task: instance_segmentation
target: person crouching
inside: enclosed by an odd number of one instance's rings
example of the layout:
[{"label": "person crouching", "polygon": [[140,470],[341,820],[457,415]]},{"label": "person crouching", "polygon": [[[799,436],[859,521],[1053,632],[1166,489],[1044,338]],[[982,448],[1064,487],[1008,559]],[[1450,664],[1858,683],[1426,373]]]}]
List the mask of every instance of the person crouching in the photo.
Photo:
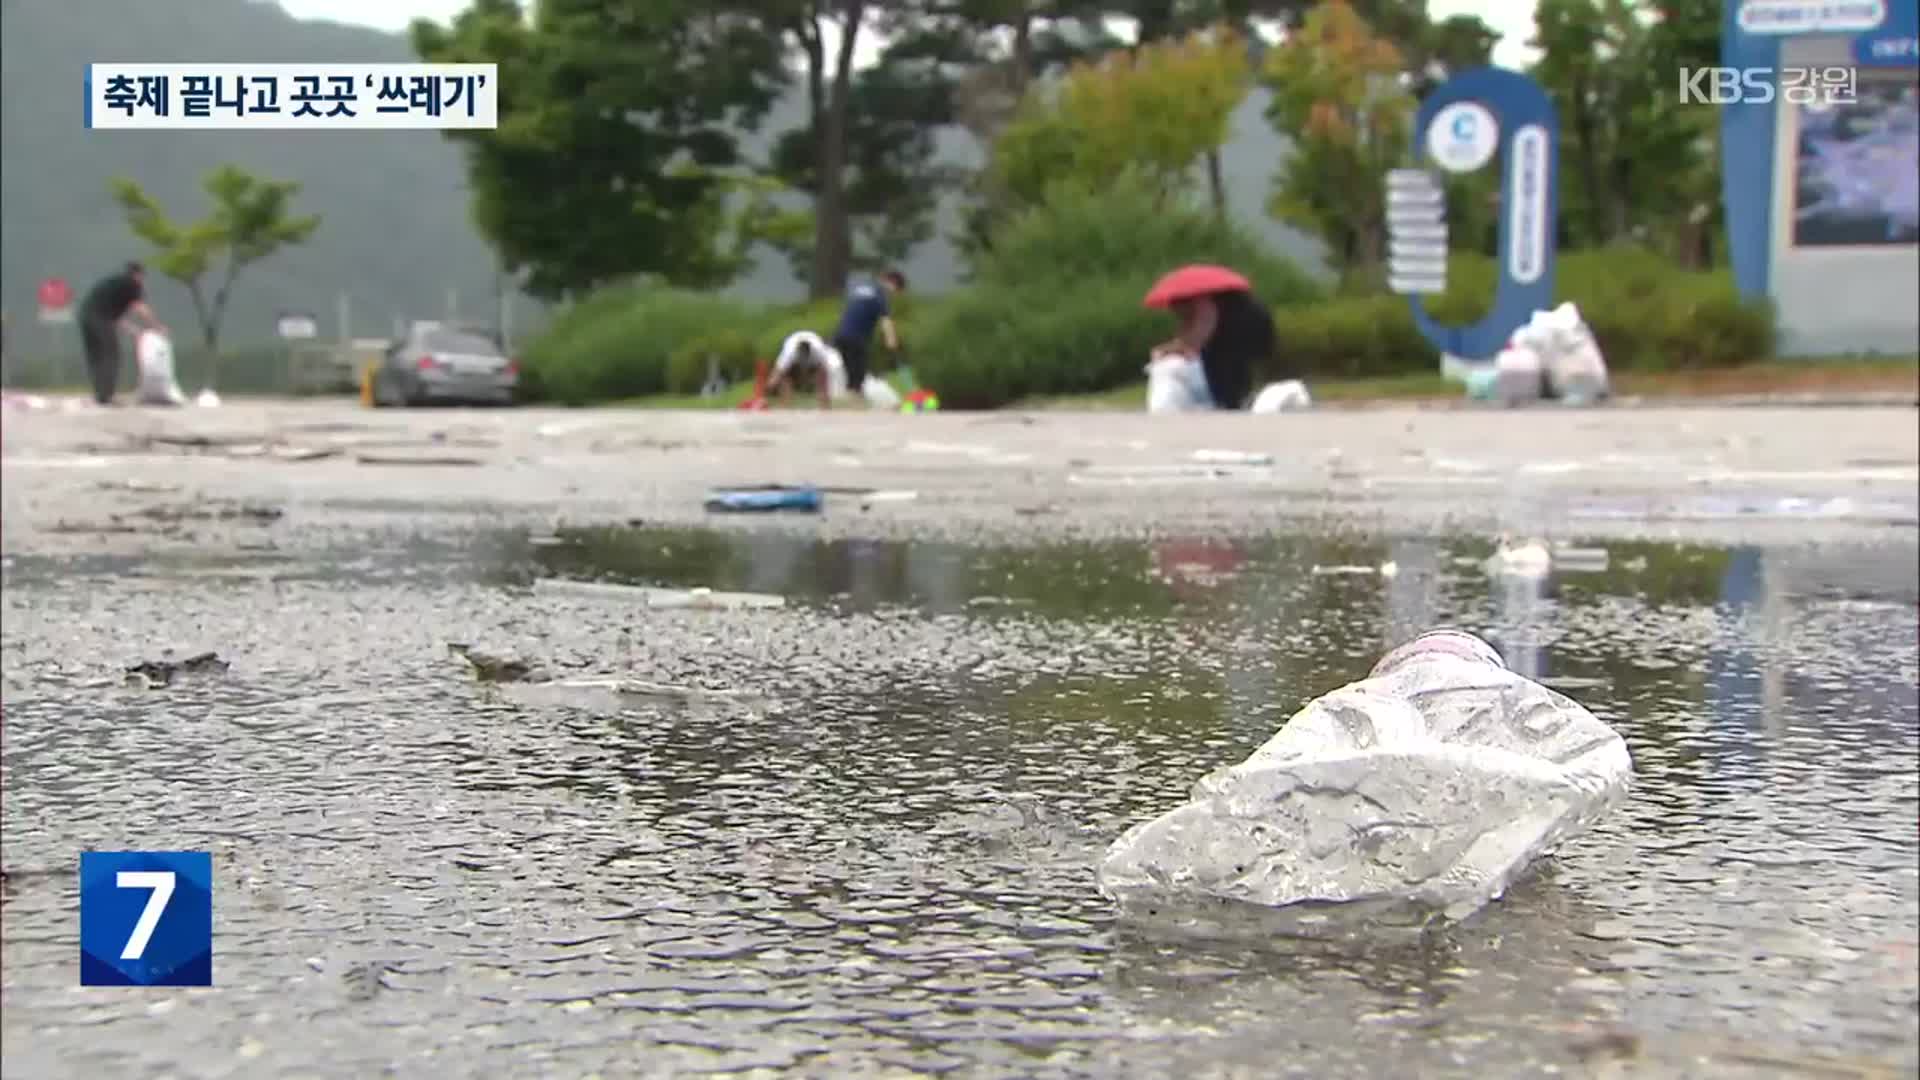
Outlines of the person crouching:
[{"label": "person crouching", "polygon": [[793,380],[802,373],[811,375],[821,409],[831,409],[833,398],[844,396],[849,390],[845,360],[837,349],[829,345],[815,332],[803,330],[789,335],[784,341],[765,389],[767,397],[780,392],[783,404],[791,404]]}]

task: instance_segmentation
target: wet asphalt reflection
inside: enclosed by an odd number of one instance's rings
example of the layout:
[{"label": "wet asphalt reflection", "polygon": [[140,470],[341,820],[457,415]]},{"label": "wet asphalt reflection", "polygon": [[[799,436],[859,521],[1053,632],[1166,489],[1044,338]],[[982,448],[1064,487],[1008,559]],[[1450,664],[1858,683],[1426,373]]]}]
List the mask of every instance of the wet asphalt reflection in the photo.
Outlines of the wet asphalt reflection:
[{"label": "wet asphalt reflection", "polygon": [[[1909,1069],[1919,1064],[1920,871],[1915,546],[1724,549],[1619,543],[1540,579],[1487,572],[1485,539],[1383,541],[1295,535],[1012,548],[814,540],[771,531],[588,529],[478,534],[458,544],[386,536],[319,559],[12,561],[5,582],[4,1037],[8,1075],[631,1075],[769,1069],[804,1075],[1506,1075],[1625,1059],[1714,1061],[1717,1075],[1819,1063]],[[1268,940],[1185,941],[1117,924],[1094,889],[1093,862],[1120,830],[1179,801],[1199,775],[1256,747],[1303,701],[1360,675],[1387,644],[1441,622],[1485,633],[1518,669],[1572,694],[1628,737],[1639,770],[1631,803],[1470,924],[1412,943],[1303,949]],[[217,873],[214,990],[134,992],[77,988],[75,859],[89,848],[212,849]],[[449,641],[529,658],[563,680],[630,675],[675,693],[533,697],[476,681]],[[610,596],[541,594],[528,585],[550,577],[784,595],[780,610],[646,609]],[[122,684],[123,666],[215,649],[230,669],[149,690]]]}]

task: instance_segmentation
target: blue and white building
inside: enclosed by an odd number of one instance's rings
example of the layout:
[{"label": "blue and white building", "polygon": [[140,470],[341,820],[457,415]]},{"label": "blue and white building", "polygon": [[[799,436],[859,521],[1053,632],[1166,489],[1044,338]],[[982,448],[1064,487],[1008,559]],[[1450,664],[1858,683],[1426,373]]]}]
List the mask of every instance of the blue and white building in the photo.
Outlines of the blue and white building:
[{"label": "blue and white building", "polygon": [[[1776,93],[1744,94],[1721,105],[1724,198],[1731,263],[1743,294],[1772,297],[1779,314],[1782,354],[1920,353],[1920,74],[1920,0],[1726,0],[1722,66],[1777,75]],[[1850,73],[1852,91],[1837,94],[1831,88],[1842,69]]]}]

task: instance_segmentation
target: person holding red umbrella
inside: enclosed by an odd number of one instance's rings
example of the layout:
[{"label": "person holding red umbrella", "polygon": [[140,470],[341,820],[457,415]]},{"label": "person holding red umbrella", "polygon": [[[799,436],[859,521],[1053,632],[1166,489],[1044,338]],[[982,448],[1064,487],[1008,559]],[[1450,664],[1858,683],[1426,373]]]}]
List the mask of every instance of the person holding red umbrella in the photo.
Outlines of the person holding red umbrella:
[{"label": "person holding red umbrella", "polygon": [[1255,367],[1270,367],[1275,357],[1275,330],[1271,312],[1252,294],[1248,279],[1223,267],[1202,264],[1183,267],[1164,276],[1145,297],[1145,307],[1170,309],[1181,321],[1175,337],[1155,347],[1152,356],[1181,355],[1198,356],[1216,409],[1237,411],[1247,403]]}]

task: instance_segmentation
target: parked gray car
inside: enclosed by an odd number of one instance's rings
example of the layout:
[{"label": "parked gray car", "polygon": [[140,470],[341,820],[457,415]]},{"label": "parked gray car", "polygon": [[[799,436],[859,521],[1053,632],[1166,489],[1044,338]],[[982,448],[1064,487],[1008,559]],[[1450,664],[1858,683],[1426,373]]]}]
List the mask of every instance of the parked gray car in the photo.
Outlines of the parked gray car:
[{"label": "parked gray car", "polygon": [[520,382],[518,366],[493,339],[483,332],[436,323],[416,323],[405,335],[390,345],[373,377],[372,398],[376,406],[406,406],[436,403],[512,404]]}]

